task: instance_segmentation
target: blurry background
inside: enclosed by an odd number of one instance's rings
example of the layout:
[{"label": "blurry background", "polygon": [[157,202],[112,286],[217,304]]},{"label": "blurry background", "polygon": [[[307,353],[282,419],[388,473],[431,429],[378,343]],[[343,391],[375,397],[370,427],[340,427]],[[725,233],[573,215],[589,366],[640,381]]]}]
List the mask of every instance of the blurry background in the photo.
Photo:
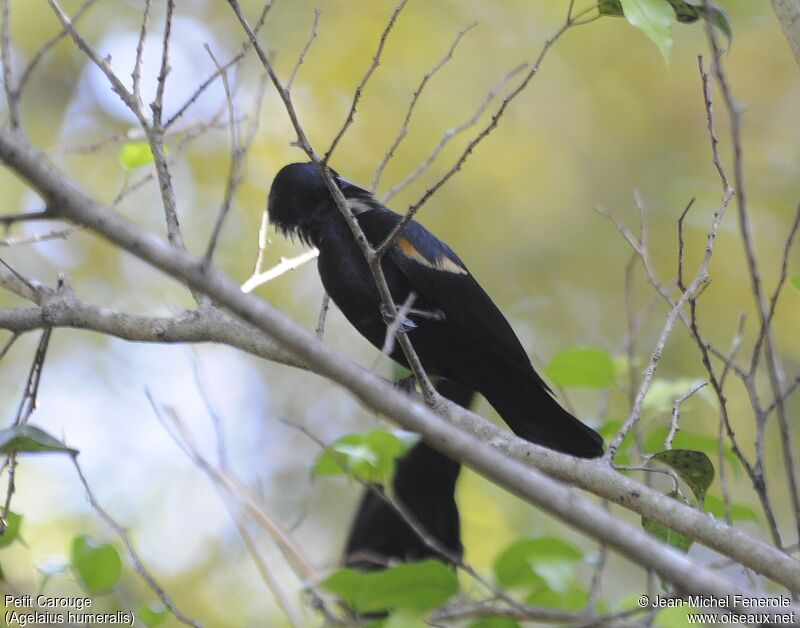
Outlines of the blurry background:
[{"label": "blurry background", "polygon": [[[664,283],[675,279],[676,219],[692,196],[698,200],[687,220],[687,263],[693,273],[721,190],[711,162],[696,54],[708,54],[703,26],[678,26],[668,66],[652,44],[620,18],[606,18],[567,33],[549,52],[539,74],[456,176],[424,207],[418,219],[452,245],[508,317],[537,366],[569,346],[597,346],[616,351],[625,339],[624,268],[631,251],[610,222],[594,210],[602,205],[637,229],[633,190],[640,189],[650,220],[652,252]],[[263,625],[274,606],[214,489],[171,440],[146,401],[145,390],[176,411],[211,458],[215,432],[197,384],[196,369],[223,422],[230,461],[322,569],[336,564],[359,488],[341,481],[311,479],[309,469],[318,447],[278,418],[301,424],[325,441],[378,423],[346,394],[313,375],[260,361],[228,348],[136,345],[83,332],[55,330],[33,422],[81,451],[80,459],[100,502],[131,531],[140,553],[183,610],[213,626]],[[532,61],[563,20],[568,2],[446,0],[411,3],[400,16],[353,124],[331,165],[351,180],[367,185],[401,125],[410,97],[424,74],[446,52],[460,28],[478,22],[421,97],[407,138],[384,173],[378,197],[416,168],[448,129],[466,121],[500,77],[523,61]],[[726,0],[735,38],[725,61],[735,94],[743,103],[748,193],[761,265],[769,289],[777,276],[779,258],[798,197],[800,83],[797,67],[768,4]],[[318,152],[326,148],[346,116],[354,88],[367,68],[393,3],[373,0],[277,2],[260,37],[286,79],[310,31],[314,8],[322,10],[318,34],[292,92],[302,122]],[[23,97],[24,125],[31,138],[96,197],[110,204],[124,186],[149,172],[125,170],[118,162],[119,143],[88,152],[77,150],[129,129],[132,122],[104,79],[66,39],[43,59]],[[193,304],[185,289],[85,232],[68,239],[0,251],[13,267],[52,286],[59,271],[68,273],[80,298],[112,309],[151,315],[176,313]],[[14,509],[24,515],[25,542],[2,551],[2,566],[8,582],[23,593],[36,590],[37,566],[64,557],[74,533],[115,538],[91,510],[66,458],[24,457],[18,469]],[[303,159],[280,101],[269,87],[261,111],[261,127],[247,160],[245,180],[224,230],[217,260],[234,278],[245,281],[255,262],[259,221],[273,175],[285,163]],[[558,532],[594,550],[591,544],[469,472],[459,486],[467,560],[482,570],[515,538]],[[178,6],[166,94],[166,116],[175,111],[214,68],[201,44],[208,43],[223,62],[238,51],[244,36],[225,3],[197,0]],[[222,125],[194,141],[173,170],[184,238],[192,252],[204,251],[223,193],[229,158],[229,130]],[[721,347],[728,347],[741,311],[748,313],[747,333],[755,334],[752,299],[732,207],[718,242],[700,312],[705,334]],[[140,1],[99,1],[78,26],[125,80],[130,74],[141,17]],[[323,293],[313,263],[256,290],[313,330]],[[14,65],[21,68],[60,25],[44,2],[10,1]],[[0,418],[13,420],[38,336],[27,334],[0,363]],[[663,384],[704,376],[697,349],[677,325],[657,374]],[[776,321],[777,338],[789,376],[800,368],[800,293],[787,290]],[[125,216],[163,236],[163,209],[153,181],[125,197],[116,207]],[[628,415],[627,391],[612,390],[607,412],[599,392],[569,391],[577,413],[594,426]],[[479,127],[474,127],[451,142],[430,170],[389,204],[401,212],[447,169]],[[328,317],[326,340],[356,361],[370,365],[376,352],[352,330],[334,307]],[[644,573],[613,559],[602,595],[611,608],[643,587]],[[37,210],[40,202],[6,170],[0,170],[0,214]],[[683,408],[682,426],[699,434],[716,435],[716,408],[698,395]],[[783,523],[790,522],[776,429],[769,432],[769,477]],[[743,390],[732,384],[728,394],[738,435],[750,454],[754,425]],[[184,130],[225,109],[219,81],[176,124]],[[145,47],[145,88],[158,72],[164,2],[155,2],[154,25]],[[250,58],[236,78],[238,113],[249,115],[260,69]],[[666,313],[659,301],[639,342],[640,367],[645,363]],[[128,573],[120,594],[123,599],[153,601],[136,575]],[[266,266],[302,248],[271,235]],[[731,476],[736,502],[756,505],[742,470]],[[48,593],[78,591],[67,575],[49,581]],[[637,269],[636,302],[641,307],[653,296]],[[668,424],[666,406],[652,405],[647,422]],[[718,115],[723,155],[728,158],[727,121],[720,105]],[[14,228],[20,235],[49,229],[31,222]],[[6,293],[0,293],[0,307],[23,304]],[[277,566],[280,554],[264,539],[264,550]],[[760,523],[749,522],[748,532],[767,537]],[[258,2],[242,2],[252,17],[261,9]],[[789,271],[800,273],[800,258],[795,250]],[[796,417],[800,403],[795,395],[789,411]],[[70,13],[80,4],[63,2]],[[478,412],[492,415],[484,401]]]}]

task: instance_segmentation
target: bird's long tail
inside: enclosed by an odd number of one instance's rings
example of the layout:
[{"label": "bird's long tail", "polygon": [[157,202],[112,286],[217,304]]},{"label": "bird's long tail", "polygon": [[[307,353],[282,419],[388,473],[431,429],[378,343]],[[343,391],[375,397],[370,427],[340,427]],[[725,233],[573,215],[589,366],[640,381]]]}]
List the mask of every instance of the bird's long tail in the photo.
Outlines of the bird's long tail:
[{"label": "bird's long tail", "polygon": [[[398,461],[393,483],[395,496],[429,536],[436,539],[440,547],[446,550],[446,555],[441,555],[426,543],[392,507],[372,491],[365,493],[349,532],[343,561],[346,565],[365,570],[377,569],[385,565],[386,561],[414,561],[432,557],[448,560],[462,555],[458,507],[455,501],[455,488],[460,469],[459,464],[421,441]],[[467,408],[474,397],[473,391],[455,382],[441,380],[436,389],[445,397]]]},{"label": "bird's long tail", "polygon": [[521,374],[517,377],[496,378],[491,384],[480,391],[517,436],[524,439],[573,456],[584,458],[594,458],[603,455],[603,441],[601,436],[561,407],[551,394],[534,378]]}]

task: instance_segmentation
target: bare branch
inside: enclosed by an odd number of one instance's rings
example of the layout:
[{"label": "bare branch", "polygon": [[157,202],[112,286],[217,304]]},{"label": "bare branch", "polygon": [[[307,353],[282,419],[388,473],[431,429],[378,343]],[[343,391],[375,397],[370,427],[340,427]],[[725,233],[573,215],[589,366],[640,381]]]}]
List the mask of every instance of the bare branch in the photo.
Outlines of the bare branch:
[{"label": "bare branch", "polygon": [[[613,460],[617,450],[630,430],[640,419],[642,406],[663,351],[674,324],[686,303],[708,282],[708,268],[719,228],[732,195],[731,193],[725,195],[721,204],[714,214],[710,232],[707,238],[704,256],[693,280],[672,308],[667,317],[658,340],[646,368],[634,403],[628,418],[610,445],[604,457],[609,461]],[[643,240],[632,244],[637,251],[646,249]]]},{"label": "bare branch", "polygon": [[496,127],[509,105],[519,94],[523,92],[538,71],[542,62],[552,45],[570,28],[576,24],[567,20],[551,38],[547,39],[537,58],[524,78],[509,94],[504,97],[500,105],[487,124],[467,145],[453,166],[432,185],[425,192],[418,200],[409,207],[403,218],[393,229],[380,246],[376,249],[379,256],[383,255],[391,248],[406,226],[413,218],[419,209],[451,178],[459,171],[474,150]]},{"label": "bare branch", "polygon": [[291,91],[293,84],[301,65],[304,63],[305,57],[318,34],[318,26],[321,13],[320,9],[315,9],[311,31],[308,39],[304,47],[299,55],[288,80],[286,86],[287,91]]},{"label": "bare branch", "polygon": [[153,130],[160,131],[162,127],[162,121],[163,99],[167,77],[171,69],[169,65],[169,48],[174,10],[174,0],[167,0],[165,24],[162,43],[161,67],[157,79],[156,94],[153,101],[150,105],[153,115]]},{"label": "bare branch", "polygon": [[42,211],[0,216],[0,225],[3,225],[7,229],[10,225],[18,222],[22,222],[44,220],[55,220],[54,216],[46,210],[42,210]]},{"label": "bare branch", "polygon": [[[393,510],[400,519],[405,522],[414,534],[428,547],[454,566],[462,570],[491,593],[496,600],[501,600],[519,612],[523,612],[527,607],[518,603],[504,592],[489,582],[460,556],[451,552],[449,548],[437,539],[434,534],[423,525],[416,516],[391,490],[363,480],[357,477],[353,477],[363,489],[372,493]],[[336,453],[319,438],[303,426],[281,419],[283,423],[297,430],[330,455],[343,471],[348,472],[346,465]],[[356,559],[359,554],[352,554],[347,557],[351,560]]]},{"label": "bare branch", "polygon": [[[173,409],[168,407],[160,408],[148,390],[147,397],[157,417],[175,442],[201,471],[206,474],[223,496],[227,504],[231,500],[237,511],[241,510],[248,513],[257,524],[268,533],[284,555],[292,568],[304,582],[314,583],[319,580],[319,574],[316,568],[306,559],[297,543],[279,522],[261,508],[240,481],[224,469],[219,469],[208,461],[200,452],[186,427]],[[278,586],[273,592],[279,605],[293,622],[296,615]],[[274,582],[271,576],[268,581]]]},{"label": "bare branch", "polygon": [[220,74],[224,88],[229,116],[230,148],[231,155],[224,196],[210,239],[205,256],[206,264],[211,262],[226,217],[232,205],[234,196],[242,177],[242,162],[243,154],[239,145],[239,141],[234,100],[227,74],[222,68],[207,42],[204,47]]},{"label": "bare branch", "polygon": [[12,425],[17,426],[26,424],[32,413],[36,410],[37,398],[43,370],[44,363],[52,332],[51,328],[47,327],[42,332],[34,359],[30,369],[23,396],[18,407],[15,419]]},{"label": "bare branch", "polygon": [[316,259],[319,255],[319,250],[313,247],[312,249],[296,256],[291,258],[282,257],[278,264],[267,270],[253,275],[241,285],[242,292],[247,293],[264,284],[290,271],[295,270]]},{"label": "bare branch", "polygon": [[423,161],[417,168],[404,179],[390,188],[382,198],[382,203],[386,203],[394,196],[421,176],[435,160],[448,143],[455,137],[467,129],[475,125],[480,117],[509,80],[527,68],[527,64],[520,64],[500,78],[492,87],[470,117],[459,125],[446,130],[435,148]]},{"label": "bare branch", "polygon": [[[735,100],[725,72],[721,51],[711,17],[711,7],[707,0],[703,0],[706,16],[706,33],[714,56],[713,69],[728,111],[734,159],[734,179],[736,190],[739,230],[744,249],[751,286],[759,317],[760,326],[765,336],[764,350],[767,372],[772,393],[776,403],[776,411],[783,453],[784,467],[790,494],[796,529],[800,536],[800,481],[798,477],[798,461],[791,424],[783,400],[783,371],[769,319],[769,312],[764,292],[752,234],[745,184],[741,119],[742,107]],[[758,463],[762,467],[761,447],[757,447]],[[758,421],[762,423],[767,419],[761,415]]]},{"label": "bare branch", "polygon": [[372,181],[371,190],[374,195],[376,191],[384,170],[399,146],[408,133],[409,124],[417,103],[424,89],[432,77],[453,57],[454,51],[465,34],[473,28],[477,26],[477,22],[474,22],[459,31],[447,52],[430,70],[425,73],[419,85],[413,94],[400,130],[377,168]]},{"label": "bare branch", "polygon": [[[23,71],[16,87],[17,94],[21,96],[28,81],[33,72],[46,54],[68,34],[67,28],[61,28],[63,29],[39,48]],[[85,0],[73,17],[71,21],[73,25],[78,22],[85,12],[95,4],[98,0]]]},{"label": "bare branch", "polygon": [[109,61],[100,57],[100,56],[75,28],[73,22],[64,12],[56,0],[46,0],[61,23],[63,28],[70,36],[76,45],[98,68],[106,77],[114,91],[137,118],[143,127],[147,126],[147,120],[142,107],[139,106],[132,94],[127,89],[111,68]]},{"label": "bare branch", "polygon": [[326,319],[330,306],[330,298],[327,292],[325,292],[322,301],[318,318],[318,322],[315,330],[315,334],[318,339],[322,340],[324,335]]},{"label": "bare branch", "polygon": [[8,238],[0,238],[0,246],[6,246],[10,247],[37,243],[57,239],[67,239],[69,235],[80,227],[70,227],[64,229],[41,234]]},{"label": "bare branch", "polygon": [[[256,31],[251,27],[243,13],[238,0],[226,0],[240,23],[256,53],[261,63],[267,72],[283,103],[297,136],[296,143],[315,163],[319,163],[319,157],[315,154],[299,121],[292,101],[290,92],[284,87],[269,59],[267,54],[258,42],[256,36]],[[262,24],[271,5],[266,5],[261,17]]]},{"label": "bare branch", "polygon": [[23,334],[14,332],[8,339],[4,345],[0,349],[0,360],[2,360],[6,355],[15,343],[21,336]]},{"label": "bare branch", "polygon": [[372,62],[362,79],[356,88],[350,109],[344,123],[337,134],[334,138],[322,161],[328,163],[332,154],[342,138],[354,120],[357,107],[363,93],[364,88],[372,75],[380,63],[380,58],[389,34],[393,28],[400,13],[409,0],[401,0],[390,17],[388,22],[380,37],[378,47],[373,57]]},{"label": "bare branch", "polygon": [[38,307],[0,309],[0,328],[19,334],[38,329],[64,327],[87,330],[135,342],[172,344],[177,343],[217,343],[234,347],[256,356],[285,365],[303,368],[302,364],[278,347],[275,342],[263,333],[211,306],[205,306],[197,310],[188,311],[173,317],[152,317],[132,315],[97,307],[78,300],[54,296]]},{"label": "bare branch", "polygon": [[141,72],[143,59],[144,45],[146,37],[152,0],[145,0],[144,10],[141,24],[141,28],[136,50],[136,56],[134,66],[132,73],[132,93],[139,106],[143,108],[143,104],[141,96]]},{"label": "bare branch", "polygon": [[673,401],[673,409],[670,428],[664,442],[664,449],[668,450],[672,449],[673,442],[676,435],[680,428],[679,423],[679,416],[680,406],[698,391],[707,385],[707,381],[701,381],[695,385],[686,393]]},{"label": "bare branch", "polygon": [[[587,531],[601,529],[603,534],[613,534],[610,544],[649,565],[659,561],[660,573],[679,579],[684,587],[700,586],[707,591],[727,590],[727,585],[718,580],[706,580],[708,574],[694,567],[692,562],[671,552],[662,553],[663,548],[636,528],[622,527],[615,521],[613,530],[607,528],[601,513],[595,513],[573,494],[562,492],[550,493],[557,488],[537,474],[525,473],[516,467],[492,466],[491,448],[481,447],[481,443],[449,428],[421,406],[397,399],[378,379],[366,377],[320,343],[312,341],[268,305],[241,294],[240,289],[213,268],[203,268],[196,258],[149,235],[99,205],[73,186],[39,153],[0,129],[0,158],[34,185],[45,198],[60,201],[56,205],[63,214],[102,233],[113,241],[193,286],[206,292],[240,316],[279,337],[298,359],[313,363],[325,374],[353,389],[364,402],[385,412],[412,427],[430,419],[432,440],[455,456],[469,461],[503,484],[510,485],[509,478],[519,476],[522,483],[516,490],[532,499],[542,501],[544,507],[571,521],[581,520],[580,528]],[[764,554],[759,547],[756,558],[748,557],[748,561],[761,560],[761,556],[770,556],[766,569],[776,570],[784,566],[779,552]],[[679,509],[682,514],[691,519],[691,514]],[[228,0],[234,7],[239,5],[232,0]],[[601,464],[592,468],[604,469]]]},{"label": "bare branch", "polygon": [[9,123],[11,130],[18,130],[20,127],[19,100],[19,92],[15,91],[13,84],[13,75],[11,53],[10,30],[10,15],[9,0],[0,0],[0,16],[2,19],[2,27],[0,30],[0,64],[2,65],[4,89],[8,106],[9,118]]},{"label": "bare branch", "polygon": [[23,276],[1,258],[0,259],[0,286],[16,295],[35,303],[40,303],[42,298],[47,294],[41,285]]},{"label": "bare branch", "polygon": [[102,508],[94,495],[78,462],[76,456],[71,456],[72,461],[87,498],[94,510],[114,531],[122,540],[132,561],[134,568],[148,586],[159,598],[161,602],[178,620],[187,625],[200,628],[200,624],[184,615],[177,607],[163,588],[158,583],[146,568],[135,547],[126,529],[113,518],[106,510]]},{"label": "bare branch", "polygon": [[751,361],[751,373],[754,373],[758,362],[762,346],[766,335],[765,328],[771,325],[782,290],[788,277],[788,262],[791,250],[797,233],[800,226],[800,204],[798,204],[793,222],[786,238],[783,251],[779,278],[769,303],[769,311],[756,340]]},{"label": "bare branch", "polygon": [[415,292],[411,291],[402,305],[398,310],[395,318],[387,325],[384,342],[381,351],[374,361],[370,370],[374,372],[384,357],[389,355],[394,350],[396,335],[399,333],[404,333],[403,329],[406,324],[407,317],[417,297]]}]

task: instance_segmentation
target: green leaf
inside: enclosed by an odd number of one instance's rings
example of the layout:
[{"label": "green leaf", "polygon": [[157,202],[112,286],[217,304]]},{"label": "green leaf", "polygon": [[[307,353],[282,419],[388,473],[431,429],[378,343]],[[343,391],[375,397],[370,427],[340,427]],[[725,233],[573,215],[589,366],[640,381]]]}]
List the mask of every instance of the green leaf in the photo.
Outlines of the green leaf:
[{"label": "green leaf", "polygon": [[673,449],[656,453],[651,459],[666,465],[675,470],[691,489],[697,500],[698,504],[702,504],[706,493],[714,478],[715,472],[713,464],[706,454],[699,451],[679,449]]},{"label": "green leaf", "polygon": [[412,611],[405,609],[393,613],[385,620],[379,624],[379,628],[429,628],[430,624],[424,619],[424,615],[416,611]]},{"label": "green leaf", "polygon": [[[699,19],[706,19],[705,9],[701,3],[688,2],[684,0],[666,0],[675,12],[677,21],[686,24],[695,22]],[[727,39],[729,48],[732,40],[732,30],[729,17],[723,9],[710,4],[711,20],[712,24],[723,32]],[[600,0],[598,7],[599,14],[609,16],[624,16],[625,14],[620,0]]]},{"label": "green leaf", "polygon": [[521,624],[514,620],[506,617],[485,617],[472,622],[473,623],[468,624],[467,628],[521,628]]},{"label": "green leaf", "polygon": [[116,584],[122,574],[122,562],[118,552],[112,545],[99,543],[85,536],[76,536],[72,542],[70,556],[72,568],[87,591],[94,594],[108,593]]},{"label": "green leaf", "polygon": [[[718,446],[718,442],[715,436],[700,434],[682,428],[677,434],[673,442],[674,448],[701,451],[715,456]],[[669,430],[667,426],[661,426],[648,433],[645,443],[645,451],[652,452],[661,450]],[[730,465],[737,471],[740,467],[740,462],[728,443],[723,446],[723,455]]]},{"label": "green leaf", "polygon": [[615,365],[608,352],[600,348],[588,347],[586,348],[568,348],[556,354],[545,368],[545,373],[557,386],[592,388],[605,388],[613,385],[615,378]]},{"label": "green leaf", "polygon": [[800,291],[800,275],[796,275],[791,277],[790,282],[793,287],[797,290]]},{"label": "green leaf", "polygon": [[583,559],[583,551],[560,539],[553,537],[534,538],[515,542],[496,559],[493,569],[498,583],[505,587],[544,587],[563,592],[568,587],[574,571],[574,564]]},{"label": "green leaf", "polygon": [[657,46],[665,61],[668,61],[672,43],[672,28],[676,20],[675,12],[666,0],[620,0],[625,17],[630,24],[641,31]]},{"label": "green leaf", "polygon": [[162,604],[158,603],[157,604],[143,605],[138,608],[135,614],[138,620],[150,628],[152,628],[159,625],[165,621],[169,615],[169,612]]},{"label": "green leaf", "polygon": [[[693,23],[700,19],[706,19],[707,15],[704,7],[701,2],[689,2],[685,0],[668,0],[675,12],[678,21],[682,23]],[[729,17],[723,9],[709,3],[709,8],[711,15],[711,23],[725,34],[729,48],[732,40],[732,30]]]},{"label": "green leaf", "polygon": [[78,450],[70,448],[41,429],[32,425],[26,424],[0,430],[0,453],[5,455],[20,453],[66,452],[74,456],[78,454]]},{"label": "green leaf", "polygon": [[0,548],[6,547],[10,545],[19,538],[22,519],[22,515],[9,511],[6,520],[7,525],[2,535],[0,535]]},{"label": "green leaf", "polygon": [[[760,523],[760,518],[756,510],[747,505],[739,503],[729,503],[731,517],[733,521],[751,521]],[[714,495],[707,495],[704,502],[705,511],[713,514],[716,518],[720,519],[724,518],[724,507],[722,499]]]},{"label": "green leaf", "polygon": [[[642,517],[642,526],[647,532],[674,547],[686,553],[694,542],[692,540],[680,533],[670,529],[660,523],[648,518]],[[680,503],[687,504],[681,495],[674,491],[667,495]]]},{"label": "green leaf", "polygon": [[375,429],[365,434],[350,434],[339,439],[318,455],[312,468],[316,475],[330,476],[349,475],[364,481],[382,484],[388,484],[393,476],[396,459],[406,454],[419,440],[419,435],[407,431]]},{"label": "green leaf", "polygon": [[430,610],[441,605],[458,591],[458,581],[454,572],[440,561],[431,559],[420,562],[402,564],[377,572],[362,572],[349,568],[339,569],[320,584],[323,588],[343,599],[355,612],[362,613],[400,609]]},{"label": "green leaf", "polygon": [[585,589],[572,584],[565,591],[560,592],[549,589],[542,589],[533,593],[527,598],[526,602],[531,605],[539,607],[543,607],[566,611],[578,611],[585,608],[589,597],[589,592]]},{"label": "green leaf", "polygon": [[120,150],[118,157],[119,162],[126,170],[132,170],[154,163],[154,158],[149,142],[131,142],[123,145]]}]

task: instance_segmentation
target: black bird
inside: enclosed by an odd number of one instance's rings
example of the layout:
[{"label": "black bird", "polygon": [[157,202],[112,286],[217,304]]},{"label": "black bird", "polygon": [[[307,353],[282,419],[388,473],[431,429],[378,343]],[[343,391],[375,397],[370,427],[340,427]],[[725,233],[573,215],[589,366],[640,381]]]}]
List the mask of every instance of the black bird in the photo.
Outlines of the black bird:
[{"label": "black bird", "polygon": [[[372,490],[365,491],[350,528],[343,559],[344,565],[364,570],[381,569],[391,562],[415,562],[430,558],[437,558],[446,562],[461,558],[463,551],[460,534],[459,512],[455,500],[455,488],[461,465],[420,440],[397,464],[393,481],[394,496],[416,520],[427,534],[435,539],[447,554],[442,554],[430,547],[396,510]],[[451,380],[443,380],[436,386],[440,394],[463,407],[468,407],[474,397],[473,391]]]},{"label": "black bird", "polygon": [[[483,395],[519,437],[565,453],[590,458],[602,455],[602,438],[561,407],[534,368],[507,320],[450,247],[412,219],[381,263],[393,299],[400,305],[412,291],[417,295],[413,307],[425,315],[410,315],[403,325],[427,373],[456,381]],[[272,184],[268,201],[269,219],[283,235],[294,235],[319,249],[318,268],[325,290],[354,327],[377,348],[383,347],[387,328],[380,297],[364,257],[314,163],[294,163],[281,168]],[[331,172],[370,244],[378,247],[402,218],[378,202],[370,192]],[[401,349],[396,345],[390,357],[408,367]]]}]

